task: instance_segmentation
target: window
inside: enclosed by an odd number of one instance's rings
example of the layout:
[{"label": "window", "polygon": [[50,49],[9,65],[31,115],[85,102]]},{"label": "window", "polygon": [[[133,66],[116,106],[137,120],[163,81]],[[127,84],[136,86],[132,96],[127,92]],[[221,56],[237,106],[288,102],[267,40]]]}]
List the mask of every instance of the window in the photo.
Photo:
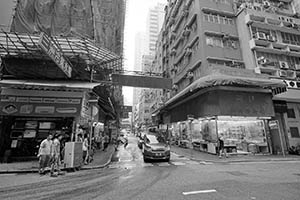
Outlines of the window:
[{"label": "window", "polygon": [[206,39],[206,44],[210,46],[222,47],[234,49],[237,49],[238,45],[238,42],[234,40],[224,40],[220,37],[211,36],[207,36]]},{"label": "window", "polygon": [[206,44],[212,46],[213,46],[213,38],[211,37],[206,37]]},{"label": "window", "polygon": [[299,138],[300,137],[298,127],[290,127],[290,131],[292,139],[293,138]]},{"label": "window", "polygon": [[231,40],[227,40],[225,41],[224,42],[224,47],[228,48],[237,49],[237,41]]},{"label": "window", "polygon": [[287,110],[287,117],[290,118],[296,118],[295,114],[294,109],[290,108],[288,109]]}]

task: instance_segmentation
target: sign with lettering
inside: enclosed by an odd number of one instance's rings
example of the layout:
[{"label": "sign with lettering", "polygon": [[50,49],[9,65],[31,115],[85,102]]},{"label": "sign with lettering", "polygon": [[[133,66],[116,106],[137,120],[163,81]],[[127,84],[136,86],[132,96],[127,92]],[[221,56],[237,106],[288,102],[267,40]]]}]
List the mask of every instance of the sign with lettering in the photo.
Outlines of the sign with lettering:
[{"label": "sign with lettering", "polygon": [[79,114],[81,110],[82,102],[81,98],[75,97],[40,97],[26,96],[4,95],[0,95],[0,115],[11,115],[34,116],[50,116],[48,115],[55,116],[74,116]]},{"label": "sign with lettering", "polygon": [[67,77],[71,78],[72,74],[72,67],[67,61],[62,54],[57,46],[52,40],[52,39],[42,32],[39,39],[39,45],[42,49],[57,65],[66,75]]}]

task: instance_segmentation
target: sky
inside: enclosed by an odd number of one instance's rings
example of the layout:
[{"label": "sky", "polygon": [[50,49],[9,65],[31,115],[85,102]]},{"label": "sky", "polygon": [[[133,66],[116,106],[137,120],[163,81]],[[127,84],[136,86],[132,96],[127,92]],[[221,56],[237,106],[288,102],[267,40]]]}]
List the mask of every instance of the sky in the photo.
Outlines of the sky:
[{"label": "sky", "polygon": [[[124,51],[125,49],[124,56],[125,57],[124,68],[126,70],[133,70],[134,63],[134,59],[135,35],[139,32],[145,32],[146,30],[146,22],[147,16],[149,9],[153,7],[158,3],[167,3],[167,0],[127,0],[127,4],[125,24],[124,39]],[[131,105],[132,104],[133,92],[133,88],[131,87],[125,87],[124,85],[123,90],[124,99],[126,106],[127,104]]]}]

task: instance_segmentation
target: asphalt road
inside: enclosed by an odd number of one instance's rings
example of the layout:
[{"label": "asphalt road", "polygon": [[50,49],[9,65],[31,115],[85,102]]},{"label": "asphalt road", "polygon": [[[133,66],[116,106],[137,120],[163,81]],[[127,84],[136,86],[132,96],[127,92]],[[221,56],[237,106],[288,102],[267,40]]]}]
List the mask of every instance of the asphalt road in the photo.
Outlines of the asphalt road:
[{"label": "asphalt road", "polygon": [[164,199],[169,200],[182,200],[186,199],[205,200],[273,200],[300,200],[300,162],[251,163],[217,164],[198,162],[190,160],[180,155],[172,154],[171,161],[168,163],[155,162],[151,163],[144,163],[142,157],[140,149],[137,148],[135,137],[129,137],[129,144],[125,150],[121,145],[114,159],[115,161],[108,168],[96,170],[81,171],[60,176],[56,178],[51,178],[47,176],[40,176],[36,174],[14,175],[0,175],[0,199],[74,199],[129,200],[133,199],[148,200]]}]

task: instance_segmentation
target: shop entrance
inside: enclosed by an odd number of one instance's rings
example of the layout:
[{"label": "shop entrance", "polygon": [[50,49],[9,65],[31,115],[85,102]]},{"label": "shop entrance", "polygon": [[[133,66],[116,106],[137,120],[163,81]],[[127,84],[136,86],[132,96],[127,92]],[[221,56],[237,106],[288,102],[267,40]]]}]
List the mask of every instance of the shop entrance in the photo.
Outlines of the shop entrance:
[{"label": "shop entrance", "polygon": [[21,161],[25,160],[36,159],[36,155],[38,154],[39,144],[40,146],[41,141],[47,137],[49,133],[52,133],[53,135],[62,133],[64,136],[64,141],[61,141],[63,145],[66,141],[70,141],[71,137],[74,118],[70,117],[61,118],[59,117],[48,118],[46,117],[6,117],[3,122],[6,125],[2,129],[6,142],[5,149],[1,151],[8,155],[10,161]]}]

